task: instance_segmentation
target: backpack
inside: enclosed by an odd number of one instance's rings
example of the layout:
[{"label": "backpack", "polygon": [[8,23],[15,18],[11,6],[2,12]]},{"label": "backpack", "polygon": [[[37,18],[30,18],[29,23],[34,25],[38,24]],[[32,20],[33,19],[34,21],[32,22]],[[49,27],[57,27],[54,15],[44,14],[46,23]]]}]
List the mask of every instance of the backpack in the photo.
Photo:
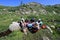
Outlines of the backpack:
[{"label": "backpack", "polygon": [[27,27],[32,28],[33,26],[32,22],[31,24],[27,24]]}]

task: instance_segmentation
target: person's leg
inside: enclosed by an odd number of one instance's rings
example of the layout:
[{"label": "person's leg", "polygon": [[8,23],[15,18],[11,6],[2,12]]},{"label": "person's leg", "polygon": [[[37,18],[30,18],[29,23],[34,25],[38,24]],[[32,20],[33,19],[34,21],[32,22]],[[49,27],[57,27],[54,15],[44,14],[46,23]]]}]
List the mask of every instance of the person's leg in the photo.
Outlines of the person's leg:
[{"label": "person's leg", "polygon": [[23,30],[25,35],[27,35],[27,28],[24,28]]}]

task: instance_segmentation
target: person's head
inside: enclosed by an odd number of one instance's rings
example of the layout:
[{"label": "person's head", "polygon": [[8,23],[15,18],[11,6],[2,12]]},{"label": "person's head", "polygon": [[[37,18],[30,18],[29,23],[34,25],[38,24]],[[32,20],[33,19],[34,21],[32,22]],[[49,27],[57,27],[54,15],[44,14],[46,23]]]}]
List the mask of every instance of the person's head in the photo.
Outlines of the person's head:
[{"label": "person's head", "polygon": [[38,22],[42,21],[40,20],[42,19],[38,19]]},{"label": "person's head", "polygon": [[29,21],[34,22],[35,22],[35,18],[33,18]]},{"label": "person's head", "polygon": [[26,18],[25,22],[29,22],[28,18],[27,20]]},{"label": "person's head", "polygon": [[24,22],[26,20],[23,18],[21,18],[22,22]]}]

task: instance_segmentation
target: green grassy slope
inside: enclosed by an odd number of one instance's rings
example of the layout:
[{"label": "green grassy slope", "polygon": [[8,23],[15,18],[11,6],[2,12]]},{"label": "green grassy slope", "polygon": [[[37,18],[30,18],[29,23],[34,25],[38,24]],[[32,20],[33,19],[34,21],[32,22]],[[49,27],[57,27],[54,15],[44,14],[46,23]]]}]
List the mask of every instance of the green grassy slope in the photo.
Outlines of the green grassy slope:
[{"label": "green grassy slope", "polygon": [[[7,30],[10,24],[14,21],[19,21],[21,16],[24,16],[22,17],[30,19],[34,17],[37,19],[41,18],[44,24],[48,25],[49,26],[53,25],[56,27],[60,27],[60,10],[59,12],[60,8],[60,7],[52,6],[47,6],[43,8],[41,5],[41,7],[38,5],[36,6],[37,5],[34,6],[31,7],[33,8],[29,7],[29,5],[24,5],[22,6],[26,9],[23,10],[27,9],[25,10],[36,10],[37,11],[38,17],[35,13],[33,16],[32,12],[30,15],[23,15],[15,13],[14,14],[15,10],[21,11],[19,10],[21,6],[16,7],[16,10],[15,7],[10,7],[9,9],[9,6],[7,11],[11,11],[13,12],[10,14],[8,13],[4,14],[0,14],[0,32]],[[52,39],[50,40],[59,40],[60,39],[59,35],[60,37],[60,31],[57,31],[53,29],[54,33],[52,34],[50,34],[49,30],[45,29],[42,29],[37,32],[38,33],[32,34],[29,32],[27,36],[23,35],[23,33],[19,31],[15,31],[10,34],[10,35],[3,37],[0,38],[0,40],[42,40],[42,36],[48,36],[48,37]],[[42,9],[40,10],[44,9],[46,10],[48,14],[44,15],[45,14],[41,14],[40,15],[40,11],[38,11],[38,10]],[[2,7],[1,5],[0,9],[6,8],[8,7]],[[53,14],[53,12],[54,11],[58,14]],[[0,10],[0,13],[2,11],[3,12],[5,11]],[[37,7],[35,9],[35,6]],[[11,9],[10,10],[10,8],[11,8]],[[14,10],[12,10],[12,9],[13,9]],[[41,11],[41,13],[42,13],[42,12]],[[56,24],[57,25],[55,25],[55,24]],[[49,33],[48,34],[48,32],[49,32]],[[38,13],[39,13],[39,14],[38,14]]]},{"label": "green grassy slope", "polygon": [[[8,29],[9,25],[14,21],[18,21],[20,18],[20,16],[13,14],[3,14],[1,15],[0,16],[0,32],[2,32]],[[22,40],[23,33],[21,32],[19,31],[21,30],[13,32],[9,35],[4,37],[1,37],[0,40]]]},{"label": "green grassy slope", "polygon": [[[37,38],[39,39],[41,37],[42,40],[42,36],[46,35],[47,33],[44,32],[49,32],[47,30],[45,31],[44,29],[43,30],[41,30],[34,34],[29,33],[28,36],[26,36],[24,37],[23,33],[19,31],[16,31],[10,34],[10,35],[3,37],[0,38],[1,40],[24,40],[24,38],[27,40],[32,40],[33,39],[33,40],[37,40]],[[0,15],[0,32],[7,30],[9,26],[13,21],[19,21],[20,20],[21,15],[16,15],[16,14],[3,14],[3,15]],[[35,16],[35,15],[24,15],[25,18],[31,19],[32,17],[35,17],[36,19],[41,18],[45,25],[46,24],[46,25],[52,25],[53,24],[54,25],[54,23],[53,22],[47,22],[51,20],[54,20],[55,19],[57,20],[56,17],[57,15],[52,15],[51,16],[48,14],[47,15],[42,15],[42,14],[38,16]],[[56,33],[56,31],[54,31],[54,34],[50,34],[50,33],[48,33],[49,35],[46,36],[54,37],[52,39],[56,39],[59,38],[59,34],[58,33]],[[58,24],[56,25],[57,28],[57,25],[60,25]],[[36,38],[36,39],[34,39],[34,38]],[[24,38],[21,37],[24,37]],[[45,34],[43,35],[43,34]],[[41,35],[39,36],[39,35]],[[54,17],[55,16],[55,17]],[[36,36],[35,35],[36,35]],[[35,37],[34,36],[35,36]],[[33,38],[32,37],[33,37]]]}]

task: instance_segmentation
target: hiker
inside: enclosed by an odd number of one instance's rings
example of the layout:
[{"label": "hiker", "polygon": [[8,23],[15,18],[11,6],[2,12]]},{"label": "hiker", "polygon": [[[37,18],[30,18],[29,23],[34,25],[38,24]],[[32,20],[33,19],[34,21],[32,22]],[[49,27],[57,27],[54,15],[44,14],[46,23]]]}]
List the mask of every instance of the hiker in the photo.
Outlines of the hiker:
[{"label": "hiker", "polygon": [[33,18],[29,21],[34,24],[35,22],[35,18]]},{"label": "hiker", "polygon": [[39,23],[40,28],[45,29],[46,29],[46,25],[44,24],[43,23],[41,19],[39,19],[37,23],[38,25]]},{"label": "hiker", "polygon": [[25,24],[26,26],[25,19],[21,17],[21,21],[20,24],[22,33],[23,31],[26,36],[27,34],[27,26],[26,28]]},{"label": "hiker", "polygon": [[23,29],[25,34],[27,35],[27,30],[28,32],[27,28],[27,24],[29,23],[29,20],[27,18],[24,23],[24,29]]},{"label": "hiker", "polygon": [[25,20],[25,19],[21,17],[20,25],[21,29],[21,31],[23,31],[23,27]]},{"label": "hiker", "polygon": [[41,19],[37,19],[39,20],[35,23],[39,24],[40,28],[43,24],[43,23]]},{"label": "hiker", "polygon": [[38,25],[38,29],[40,29],[40,28],[43,24],[40,18],[36,23]]},{"label": "hiker", "polygon": [[35,19],[33,18],[32,18],[27,25],[28,27],[32,28],[35,23]]},{"label": "hiker", "polygon": [[26,25],[29,30],[31,30],[33,26],[34,20],[32,18],[27,25]]},{"label": "hiker", "polygon": [[34,27],[32,28],[34,33],[38,31],[40,29],[38,24],[35,22],[36,23],[32,26]]},{"label": "hiker", "polygon": [[35,23],[35,19],[33,17],[27,25],[28,30],[32,33],[33,33],[37,32],[38,28],[37,29],[37,24]]},{"label": "hiker", "polygon": [[46,25],[44,24],[43,23],[41,19],[38,20],[38,21],[40,28],[45,29],[46,29]]}]

